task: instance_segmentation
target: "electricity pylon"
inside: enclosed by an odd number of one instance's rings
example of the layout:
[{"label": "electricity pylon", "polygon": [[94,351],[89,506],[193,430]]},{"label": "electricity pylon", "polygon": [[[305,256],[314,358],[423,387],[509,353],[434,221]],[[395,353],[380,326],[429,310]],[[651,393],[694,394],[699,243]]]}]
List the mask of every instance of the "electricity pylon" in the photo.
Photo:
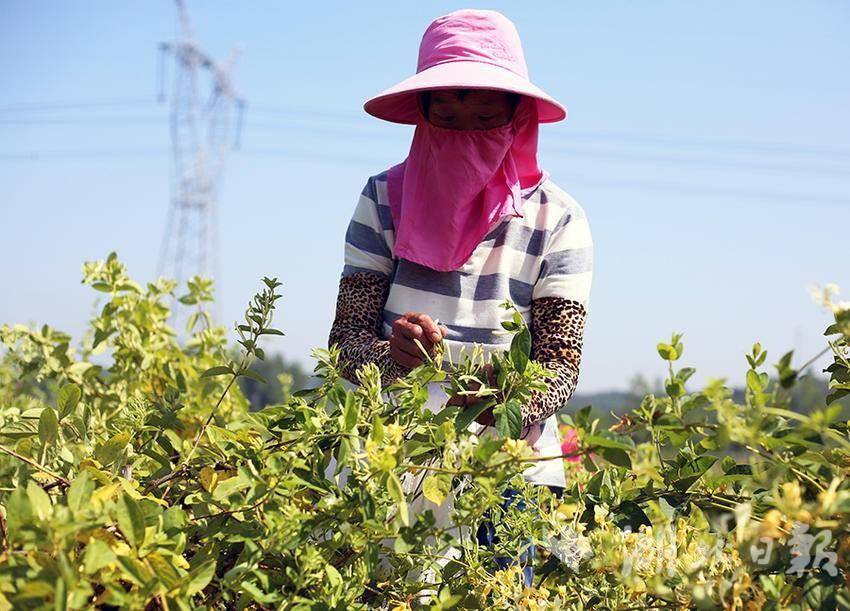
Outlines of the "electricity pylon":
[{"label": "electricity pylon", "polygon": [[160,44],[159,85],[159,100],[165,101],[164,88],[165,58],[169,55],[174,58],[175,70],[170,100],[170,131],[172,148],[171,175],[171,199],[158,264],[158,274],[176,279],[180,286],[193,276],[200,275],[220,281],[218,275],[217,194],[227,155],[231,148],[238,148],[244,102],[236,93],[230,76],[238,54],[235,48],[226,62],[218,64],[196,44],[183,0],[176,0],[182,38],[176,41]]}]

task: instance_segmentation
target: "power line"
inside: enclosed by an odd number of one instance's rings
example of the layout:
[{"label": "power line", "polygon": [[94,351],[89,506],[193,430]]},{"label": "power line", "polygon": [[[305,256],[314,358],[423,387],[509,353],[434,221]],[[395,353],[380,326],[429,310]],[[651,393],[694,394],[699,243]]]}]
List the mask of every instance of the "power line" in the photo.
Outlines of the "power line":
[{"label": "power line", "polygon": [[[566,155],[583,158],[591,158],[645,164],[650,163],[708,168],[713,167],[733,170],[788,174],[801,174],[846,177],[849,171],[838,163],[825,167],[818,167],[791,162],[745,161],[737,159],[662,155],[650,153],[601,150],[593,146],[565,145],[558,142],[566,142],[569,138],[557,138],[550,144],[543,143],[540,150],[541,154]],[[262,130],[266,132],[274,130],[333,134],[334,138],[397,140],[397,136],[382,130],[374,131],[370,128],[356,131],[349,130],[341,131],[332,126],[307,124],[300,122],[287,125],[251,122],[245,127],[246,131]],[[122,117],[30,119],[22,120],[0,118],[0,126],[19,123],[25,124],[66,125],[124,125],[137,124],[150,125],[161,124],[165,127],[165,118],[138,116]]]},{"label": "power line", "polygon": [[761,153],[778,154],[795,154],[835,156],[850,158],[850,148],[840,146],[824,145],[815,145],[781,142],[766,142],[714,139],[681,139],[647,136],[618,132],[577,131],[569,133],[572,139],[580,139],[627,141],[658,146],[698,147],[705,148],[724,148]]},{"label": "power line", "polygon": [[35,151],[19,153],[0,153],[0,161],[41,161],[46,159],[63,158],[81,159],[135,157],[152,156],[163,157],[170,152],[166,149],[136,149],[92,150],[54,149],[56,150]]},{"label": "power line", "polygon": [[[850,205],[850,199],[846,198],[774,191],[751,190],[738,187],[708,186],[703,185],[698,188],[691,184],[611,178],[598,178],[590,176],[572,175],[567,180],[596,188],[629,189],[663,192],[689,196],[714,196],[769,201],[774,203],[824,205]],[[83,151],[68,149],[16,154],[0,154],[0,160],[15,161],[39,161],[47,157],[72,158],[70,159],[111,158],[164,157],[169,153],[166,149],[138,149]],[[348,156],[336,154],[330,155],[325,151],[301,151],[279,148],[249,148],[241,150],[242,156],[285,157],[304,161],[310,160],[333,165],[387,165],[385,159],[359,155]]]},{"label": "power line", "polygon": [[681,157],[666,155],[658,155],[639,153],[622,153],[615,151],[601,151],[590,148],[557,146],[551,147],[547,146],[543,148],[542,153],[553,153],[557,155],[568,155],[584,158],[593,158],[642,163],[655,163],[677,165],[724,168],[734,170],[789,174],[812,174],[845,178],[848,176],[848,169],[834,166],[823,168],[819,167],[803,166],[791,163],[782,163],[742,161],[731,159],[713,159],[702,157]]},{"label": "power line", "polygon": [[623,180],[615,178],[598,179],[578,176],[576,181],[595,188],[628,189],[636,189],[650,191],[656,191],[689,196],[715,196],[766,201],[771,203],[792,204],[805,204],[835,206],[850,206],[850,198],[823,196],[810,194],[790,193],[778,191],[763,191],[743,189],[738,187],[729,187],[709,185],[702,185],[696,190],[692,184],[684,184],[659,181],[650,181],[627,179]]},{"label": "power line", "polygon": [[[774,142],[704,138],[674,138],[615,131],[572,130],[560,128],[559,133],[543,132],[542,139],[567,139],[573,142],[580,140],[615,142],[665,147],[716,149],[725,149],[766,154],[824,156],[850,158],[850,147],[835,145],[818,145],[787,142]],[[369,128],[359,120],[367,118],[362,114],[343,109],[306,107],[288,105],[252,104],[247,106],[252,115],[256,113],[293,118],[299,120],[307,116],[336,120],[343,127]],[[14,104],[0,107],[0,112],[20,112],[71,109],[85,109],[114,106],[155,105],[157,100],[150,98],[132,98],[112,100],[70,101]]]},{"label": "power line", "polygon": [[[686,195],[715,195],[793,204],[806,203],[820,205],[850,205],[850,199],[846,198],[781,192],[752,190],[735,187],[710,186],[695,188],[693,184],[683,184],[658,181],[624,180],[613,178],[602,179],[578,175],[570,178],[593,187],[614,188],[634,188]],[[246,149],[242,153],[251,155],[290,157],[296,159],[306,159],[313,158],[332,163],[343,163],[361,166],[365,162],[376,165],[383,164],[386,160],[359,156],[343,157],[338,155],[330,156],[323,152],[295,151],[287,149],[263,148],[261,149]]]},{"label": "power line", "polygon": [[17,125],[47,125],[51,126],[58,125],[88,125],[105,124],[110,125],[119,124],[123,125],[144,124],[160,124],[167,126],[168,117],[164,115],[162,117],[144,116],[120,116],[116,117],[74,118],[20,118],[10,119],[0,118],[0,125],[12,126]]},{"label": "power line", "polygon": [[85,109],[96,108],[138,106],[148,105],[155,103],[155,99],[150,97],[143,98],[132,98],[97,100],[58,101],[35,103],[19,103],[2,106],[0,106],[0,112],[20,112],[58,110]]},{"label": "power line", "polygon": [[[568,135],[544,138],[540,153],[566,154],[584,157],[641,163],[657,163],[677,165],[728,168],[734,170],[769,172],[787,174],[813,174],[826,176],[839,175],[844,178],[849,171],[837,164],[826,167],[805,166],[794,163],[759,162],[730,159],[713,159],[705,157],[689,157],[603,150],[592,147],[560,144],[573,140]],[[398,135],[379,129],[375,126],[357,125],[343,131],[338,127],[325,124],[312,124],[301,121],[294,121],[290,123],[260,122],[252,121],[243,128],[249,133],[256,130],[271,131],[290,131],[327,132],[337,137],[380,139],[389,141],[398,139]],[[0,126],[27,125],[100,125],[165,124],[166,117],[132,116],[119,117],[77,118],[0,119]]]},{"label": "power line", "polygon": [[[627,142],[669,147],[668,146],[736,149],[762,153],[822,155],[850,157],[850,148],[845,146],[831,145],[818,145],[782,142],[773,142],[703,138],[672,138],[621,132],[581,130],[575,131],[561,127],[564,135],[542,131],[542,138],[563,137],[571,140],[580,139]],[[296,113],[300,115],[310,114],[320,116],[345,118],[349,117],[354,119],[364,116],[360,113],[356,114],[345,111],[328,109],[302,108],[291,106],[274,106],[262,105],[251,105],[252,112],[256,110],[273,114],[283,115]]]},{"label": "power line", "polygon": [[[546,135],[540,148],[541,153],[569,154],[584,157],[590,157],[642,163],[664,163],[668,164],[726,168],[731,169],[780,173],[813,174],[828,176],[835,175],[846,178],[848,170],[834,164],[829,168],[804,166],[793,163],[759,162],[743,161],[732,159],[712,159],[704,157],[687,157],[629,152],[601,151],[594,148],[559,144],[573,140],[569,136],[553,137]],[[337,136],[359,138],[394,140],[398,136],[382,130],[372,133],[364,133],[364,130],[350,132],[340,132],[337,128],[324,125],[312,125],[299,122],[284,126],[279,124],[251,122],[247,124],[246,130],[260,129],[267,130],[278,129],[315,132],[320,131],[332,132]]]}]

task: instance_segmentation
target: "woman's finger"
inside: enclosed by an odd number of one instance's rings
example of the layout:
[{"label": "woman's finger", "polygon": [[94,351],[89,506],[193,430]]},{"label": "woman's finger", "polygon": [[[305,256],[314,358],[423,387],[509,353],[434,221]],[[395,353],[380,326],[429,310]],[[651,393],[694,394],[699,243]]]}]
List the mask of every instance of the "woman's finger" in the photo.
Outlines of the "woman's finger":
[{"label": "woman's finger", "polygon": [[404,351],[395,343],[391,342],[390,345],[390,356],[398,363],[409,368],[413,368],[417,367],[422,363],[421,359],[415,357]]},{"label": "woman's finger", "polygon": [[417,323],[424,332],[427,338],[434,344],[438,343],[443,339],[443,334],[434,321],[429,315],[422,313],[417,313],[416,317],[408,320],[410,320]]},{"label": "woman's finger", "polygon": [[410,340],[402,334],[396,334],[394,331],[390,336],[389,340],[391,346],[393,345],[401,351],[406,353],[415,358],[421,358],[422,356],[421,352],[416,344],[414,340]]},{"label": "woman's finger", "polygon": [[425,339],[423,330],[421,326],[403,317],[396,319],[393,323],[393,333],[401,337],[405,337],[411,339]]},{"label": "woman's finger", "polygon": [[398,318],[393,325],[393,334],[398,336],[400,341],[410,341],[410,346],[406,347],[405,350],[417,356],[422,355],[414,340],[418,340],[429,355],[433,354],[436,343],[431,340],[423,331],[421,326],[403,318]]},{"label": "woman's finger", "polygon": [[[413,357],[422,360],[425,358],[417,344],[412,340],[402,337],[396,338],[396,343],[399,348]],[[424,349],[430,354],[427,340],[422,342]]]}]

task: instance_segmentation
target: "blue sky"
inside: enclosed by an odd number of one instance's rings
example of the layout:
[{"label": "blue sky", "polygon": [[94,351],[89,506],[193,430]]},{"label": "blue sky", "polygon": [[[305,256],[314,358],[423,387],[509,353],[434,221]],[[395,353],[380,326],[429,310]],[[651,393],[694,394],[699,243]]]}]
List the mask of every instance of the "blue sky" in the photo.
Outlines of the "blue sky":
[{"label": "blue sky", "polygon": [[[540,158],[556,183],[576,198],[587,211],[595,244],[595,273],[580,381],[582,391],[625,387],[633,374],[663,375],[654,345],[674,331],[685,332],[685,363],[697,367],[696,384],[713,374],[740,383],[746,364],[742,355],[758,339],[769,351],[769,363],[793,347],[805,358],[820,349],[828,316],[812,303],[804,287],[811,282],[837,282],[850,294],[847,242],[850,213],[850,83],[848,79],[850,4],[843,2],[636,2],[350,3],[188,1],[197,39],[212,55],[223,59],[236,44],[241,50],[234,82],[249,104],[242,150],[230,155],[220,194],[221,311],[225,323],[237,319],[262,275],[277,275],[284,284],[279,323],[287,335],[273,347],[311,366],[310,348],[325,344],[333,313],[347,223],[366,178],[405,158],[412,128],[380,122],[361,111],[364,100],[415,71],[418,42],[431,19],[461,7],[494,8],[518,25],[532,80],[569,107],[568,121],[541,127]],[[138,280],[154,276],[169,198],[167,106],[154,104],[158,43],[175,37],[175,10],[170,2],[53,2],[6,1],[0,7],[0,200],[2,213],[0,322],[45,322],[78,335],[91,315],[96,294],[79,283],[81,263],[116,250]],[[149,100],[131,107],[23,111],[18,105],[95,100]]]}]

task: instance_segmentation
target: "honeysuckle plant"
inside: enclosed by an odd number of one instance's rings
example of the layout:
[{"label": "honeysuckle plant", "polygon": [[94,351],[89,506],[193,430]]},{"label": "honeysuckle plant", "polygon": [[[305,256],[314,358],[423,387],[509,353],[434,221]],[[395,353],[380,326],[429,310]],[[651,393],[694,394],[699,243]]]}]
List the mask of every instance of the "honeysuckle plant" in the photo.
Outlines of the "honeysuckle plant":
[{"label": "honeysuckle plant", "polygon": [[[486,358],[479,347],[452,364],[440,349],[403,379],[383,388],[375,365],[361,367],[355,388],[342,381],[337,347],[314,349],[316,385],[253,413],[235,381],[256,376],[251,364],[265,358],[264,339],[281,333],[272,324],[282,285],[267,277],[234,328],[238,353],[228,346],[227,333],[207,316],[213,285],[197,277],[178,295],[174,282],[134,283],[115,255],[104,260],[84,265],[84,281],[107,298],[78,347],[69,336],[49,327],[2,326],[0,337],[7,351],[0,366],[0,608],[325,609],[559,609],[716,608],[817,609],[847,606],[850,553],[850,441],[842,397],[849,389],[847,353],[850,313],[836,305],[825,348],[833,355],[829,397],[804,414],[789,410],[788,392],[808,370],[786,353],[768,373],[766,351],[757,344],[746,357],[747,392],[740,403],[721,379],[690,390],[693,368],[679,366],[685,352],[681,333],[657,346],[668,372],[662,396],[649,395],[607,427],[587,408],[566,410],[575,442],[562,457],[535,457],[518,433],[516,409],[536,389],[545,388],[543,367],[530,358],[530,331],[508,301],[505,332],[513,334],[509,350]],[[563,462],[569,484],[562,498],[524,481],[521,472],[540,459]],[[468,392],[481,398],[474,409],[451,406],[435,413],[425,407],[429,383],[437,381],[452,395]],[[519,556],[531,542],[536,546],[534,585],[524,586],[520,566],[500,566],[495,559]],[[466,425],[489,406],[496,417],[496,436],[470,435]],[[169,325],[169,304],[176,295],[178,306],[190,309],[185,342]],[[488,515],[496,521],[497,545],[488,549],[477,544],[473,533]],[[526,504],[502,504],[508,487]],[[485,372],[487,364],[496,374],[495,385]]]}]

